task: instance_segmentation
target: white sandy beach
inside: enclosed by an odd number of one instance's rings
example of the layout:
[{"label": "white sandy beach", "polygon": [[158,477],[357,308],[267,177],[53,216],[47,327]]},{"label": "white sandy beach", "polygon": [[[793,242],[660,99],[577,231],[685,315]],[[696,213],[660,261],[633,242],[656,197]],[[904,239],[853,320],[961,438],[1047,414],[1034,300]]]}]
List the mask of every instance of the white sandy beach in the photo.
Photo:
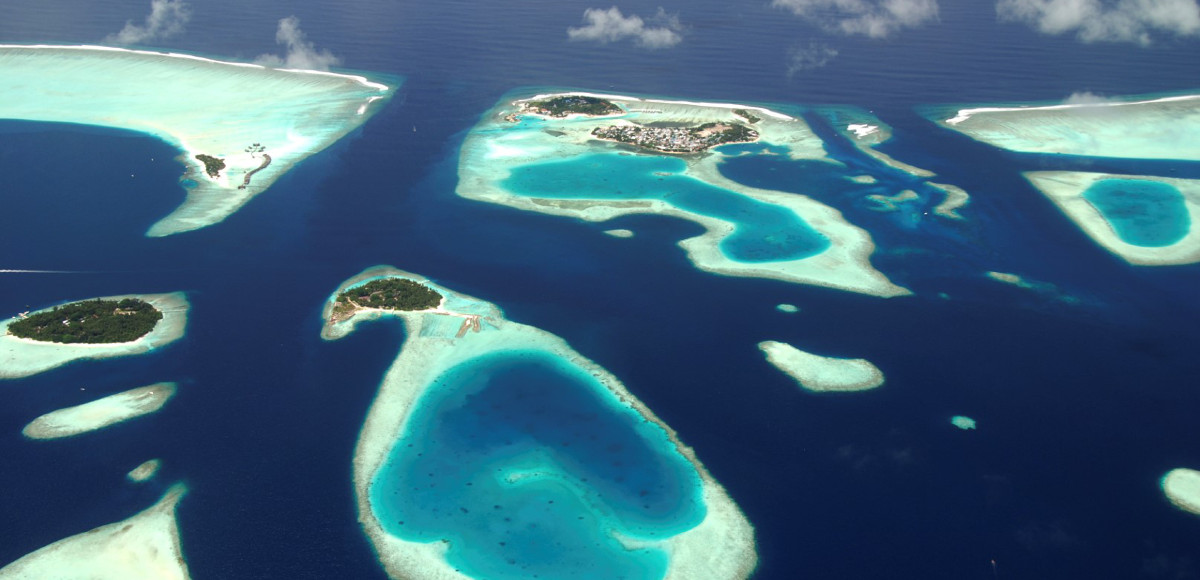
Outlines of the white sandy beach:
[{"label": "white sandy beach", "polygon": [[[196,183],[181,206],[149,229],[147,236],[164,236],[205,227],[225,219],[302,160],[322,150],[364,123],[393,94],[394,88],[359,76],[318,71],[276,69],[254,64],[220,61],[191,55],[96,46],[0,45],[0,118],[96,125],[143,132],[181,149],[187,177]],[[204,154],[223,159],[227,166],[216,178],[207,175],[197,155]],[[269,165],[256,172],[266,161],[261,153],[251,154],[245,150],[258,142],[270,157]]]},{"label": "white sandy beach", "polygon": [[[600,120],[581,116],[564,119],[545,119],[546,125],[527,131],[504,118],[518,111],[525,100],[501,103],[470,133],[460,151],[458,195],[466,198],[500,204],[519,209],[598,222],[633,214],[665,215],[694,222],[705,228],[705,234],[679,242],[697,268],[721,275],[768,278],[888,297],[910,294],[908,290],[894,284],[872,266],[869,259],[875,247],[868,232],[847,222],[840,212],[807,196],[748,187],[723,177],[717,167],[719,156],[714,154],[686,157],[686,176],[792,212],[830,241],[830,247],[821,253],[801,259],[749,264],[730,259],[720,249],[720,243],[736,229],[734,223],[682,210],[661,200],[625,200],[549,199],[514,195],[499,185],[518,166],[551,159],[564,159],[595,152],[590,131]],[[695,103],[589,93],[593,96],[609,99],[629,110],[619,121],[640,123],[665,122],[692,125],[737,120],[731,111],[737,107],[752,111],[762,119],[751,127],[760,134],[760,140],[789,148],[791,158],[831,162],[821,141],[802,120],[760,107],[723,103]],[[546,133],[543,128],[552,128],[558,135]],[[648,103],[653,103],[653,109],[641,109]],[[533,98],[545,98],[555,94],[542,94]],[[607,116],[604,122],[612,123],[613,116]]]},{"label": "white sandy beach", "polygon": [[7,328],[16,318],[10,318],[0,322],[0,379],[20,378],[43,372],[78,360],[107,358],[142,354],[164,346],[184,336],[189,304],[183,292],[165,294],[128,295],[101,297],[106,300],[119,300],[125,298],[138,298],[148,302],[164,314],[150,333],[134,341],[124,343],[104,344],[63,344],[18,338],[8,333]]},{"label": "white sandy beach", "polygon": [[[426,386],[445,371],[471,359],[494,352],[509,350],[541,350],[563,358],[594,377],[622,404],[659,426],[673,441],[677,450],[700,472],[707,509],[706,519],[694,529],[653,544],[671,554],[669,579],[730,579],[747,577],[757,564],[753,529],[720,485],[705,471],[690,448],[680,443],[674,432],[645,407],[613,376],[569,347],[562,339],[539,329],[505,320],[501,311],[492,304],[447,290],[419,276],[388,267],[374,267],[346,281],[331,296],[322,315],[328,321],[336,295],[347,288],[381,276],[401,276],[430,286],[446,297],[443,308],[460,316],[477,316],[481,322],[480,331],[458,336],[462,319],[447,314],[394,312],[385,314],[402,318],[408,335],[401,351],[384,378],[361,433],[354,456],[354,481],[360,521],[391,578],[420,578],[424,580],[467,579],[444,560],[448,544],[408,542],[385,532],[370,506],[370,484],[404,430],[407,419]],[[360,321],[355,318],[326,326],[321,335],[329,341],[348,335]],[[379,313],[364,313],[364,318],[379,318]]]},{"label": "white sandy beach", "polygon": [[765,354],[769,363],[794,379],[804,389],[813,392],[850,392],[868,390],[881,386],[884,382],[884,375],[875,365],[864,359],[845,359],[817,355],[800,350],[786,343],[774,341],[763,341],[758,346]]},{"label": "white sandy beach", "polygon": [[158,411],[176,392],[176,383],[161,382],[155,384],[126,391],[75,406],[56,410],[38,417],[27,425],[21,433],[26,437],[32,439],[53,439],[69,437],[101,429],[115,424]]},{"label": "white sandy beach", "polygon": [[35,551],[0,569],[0,580],[186,580],[190,577],[181,547],[175,507],[186,492],[184,484],[176,484],[153,506],[127,519],[66,538]]},{"label": "white sandy beach", "polygon": [[[1070,219],[1098,244],[1105,249],[1132,264],[1152,266],[1189,264],[1200,262],[1200,180],[1079,172],[1056,171],[1052,172],[1029,172],[1024,174],[1031,184],[1050,200]],[[1182,195],[1192,228],[1185,237],[1170,245],[1159,247],[1147,247],[1130,244],[1122,240],[1108,221],[1083,195],[1094,183],[1107,179],[1146,180],[1169,184],[1177,188]]]}]

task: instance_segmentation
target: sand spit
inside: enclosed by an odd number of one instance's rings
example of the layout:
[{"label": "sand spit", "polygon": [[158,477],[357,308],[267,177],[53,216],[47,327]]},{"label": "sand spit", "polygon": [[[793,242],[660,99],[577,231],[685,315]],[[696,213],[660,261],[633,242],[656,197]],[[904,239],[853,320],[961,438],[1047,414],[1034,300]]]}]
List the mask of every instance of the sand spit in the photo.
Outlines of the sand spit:
[{"label": "sand spit", "polygon": [[796,380],[801,387],[812,392],[850,392],[868,390],[881,386],[884,382],[884,375],[875,365],[864,359],[846,359],[821,356],[802,351],[788,344],[774,341],[765,341],[758,344],[771,364]]},{"label": "sand spit", "polygon": [[185,485],[176,484],[153,506],[125,520],[96,528],[90,531],[66,538],[35,551],[0,569],[0,580],[60,580],[82,578],[89,580],[185,580],[190,578],[182,551],[176,517],[176,506],[186,492]]},{"label": "sand spit", "polygon": [[[753,529],[722,487],[709,475],[690,448],[679,441],[674,432],[633,396],[616,377],[572,349],[563,339],[539,329],[509,321],[495,305],[445,289],[418,275],[385,266],[370,268],[340,285],[325,304],[323,338],[332,341],[347,335],[362,321],[395,315],[404,321],[407,337],[400,353],[385,376],[360,435],[354,456],[354,481],[360,521],[391,578],[468,579],[445,561],[448,544],[443,542],[425,543],[405,541],[384,531],[370,504],[370,485],[404,430],[406,421],[425,388],[442,373],[462,363],[494,352],[512,350],[538,350],[551,353],[589,373],[618,400],[661,428],[675,444],[676,450],[694,465],[700,475],[708,514],[698,526],[678,535],[650,544],[671,554],[667,578],[675,580],[747,578],[757,563]],[[349,319],[329,324],[335,297],[345,289],[381,277],[403,277],[431,287],[446,297],[438,311],[408,312],[359,312]],[[460,335],[461,317],[477,317],[479,329]]]},{"label": "sand spit", "polygon": [[[1200,262],[1200,180],[1079,172],[1055,171],[1051,172],[1029,172],[1024,174],[1031,184],[1050,200],[1070,219],[1100,246],[1131,264],[1152,266],[1189,264]],[[1123,241],[1105,217],[1082,194],[1095,184],[1106,179],[1143,180],[1164,183],[1175,187],[1182,195],[1191,225],[1190,231],[1181,239],[1170,245],[1158,247],[1137,246]]]},{"label": "sand spit", "polygon": [[[745,122],[731,111],[736,108],[752,111],[761,119],[752,125],[761,141],[789,148],[791,158],[830,162],[822,142],[803,120],[758,107],[723,103],[695,103],[589,93],[622,106],[626,114],[594,118],[578,115],[562,119],[530,115],[537,123],[522,122],[520,112],[525,99],[501,101],[467,136],[460,151],[458,196],[531,211],[598,222],[633,214],[665,215],[694,222],[705,228],[705,233],[678,243],[698,269],[722,275],[767,278],[887,297],[911,294],[908,290],[894,284],[869,263],[875,247],[868,232],[847,222],[839,211],[804,195],[752,188],[724,178],[718,168],[720,154],[682,156],[688,166],[682,175],[790,211],[830,241],[830,247],[818,254],[801,259],[750,263],[730,259],[720,249],[721,242],[735,231],[735,223],[679,209],[669,203],[655,199],[606,200],[541,198],[510,193],[501,184],[516,167],[533,163],[566,159],[598,152],[591,130],[597,126],[624,123],[664,123],[694,126],[711,122]],[[554,95],[542,94],[531,98],[538,99]],[[656,155],[639,150],[636,155]]]},{"label": "sand spit", "polygon": [[97,359],[142,354],[162,347],[184,336],[189,305],[184,292],[166,294],[127,295],[100,297],[105,300],[118,300],[126,298],[138,298],[151,304],[163,313],[163,317],[150,333],[134,341],[123,343],[99,344],[63,344],[18,338],[8,333],[7,328],[17,317],[0,321],[0,379],[20,378],[43,372],[81,359]]},{"label": "sand spit", "polygon": [[158,411],[176,392],[176,383],[162,382],[129,390],[76,406],[60,409],[40,416],[27,425],[21,433],[26,437],[32,439],[53,439],[69,437],[101,429],[115,424]]},{"label": "sand spit", "polygon": [[1200,516],[1200,471],[1183,468],[1178,468],[1170,471],[1161,479],[1161,486],[1165,495],[1171,503],[1180,509]]},{"label": "sand spit", "polygon": [[[271,68],[253,64],[226,62],[184,54],[94,46],[0,45],[0,118],[95,125],[142,132],[159,138],[183,151],[180,161],[188,168],[185,177],[193,183],[182,206],[151,227],[146,235],[157,237],[202,228],[224,220],[302,160],[322,150],[363,124],[394,93],[394,88],[357,75]],[[196,155],[207,155],[222,160],[225,167],[211,175]]]}]

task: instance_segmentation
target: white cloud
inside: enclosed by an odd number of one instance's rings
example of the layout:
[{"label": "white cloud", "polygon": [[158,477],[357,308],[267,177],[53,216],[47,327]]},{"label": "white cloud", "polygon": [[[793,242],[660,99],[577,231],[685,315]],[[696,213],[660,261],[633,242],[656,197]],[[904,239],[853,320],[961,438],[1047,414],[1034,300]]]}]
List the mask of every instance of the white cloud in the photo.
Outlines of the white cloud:
[{"label": "white cloud", "polygon": [[789,50],[788,57],[788,77],[792,76],[799,72],[823,67],[838,55],[838,50],[825,44],[813,41],[805,47],[796,46]]},{"label": "white cloud", "polygon": [[933,21],[937,21],[939,13],[937,0],[772,0],[772,6],[788,9],[798,16],[827,30],[848,35],[863,35],[873,38],[884,38],[903,28],[914,28]]},{"label": "white cloud", "polygon": [[1034,27],[1042,33],[1055,35],[1073,32],[1082,42],[1127,42],[1148,45],[1152,42],[1152,33],[1169,33],[1178,36],[1191,36],[1200,34],[1200,7],[1195,0],[1118,0],[1106,2],[1099,0],[998,0],[996,7],[999,18],[1003,21],[1021,22]]},{"label": "white cloud", "polygon": [[314,70],[327,70],[332,66],[340,65],[341,60],[326,49],[318,51],[311,42],[307,41],[305,34],[299,27],[300,21],[296,16],[290,16],[279,21],[276,37],[276,43],[285,46],[287,50],[284,58],[270,53],[261,55],[254,62],[268,66]]},{"label": "white cloud", "polygon": [[126,22],[122,30],[105,38],[104,42],[114,44],[138,44],[159,39],[172,37],[182,33],[191,15],[190,7],[182,0],[152,0],[150,14],[146,16],[144,25],[135,25],[132,20]]},{"label": "white cloud", "polygon": [[1114,99],[1086,91],[1072,93],[1065,99],[1062,104],[1075,105],[1092,105],[1116,102]]},{"label": "white cloud", "polygon": [[632,38],[636,45],[649,49],[668,48],[677,45],[682,39],[681,32],[683,28],[676,15],[667,15],[663,9],[659,8],[657,14],[651,19],[651,23],[658,26],[647,26],[647,22],[637,15],[624,16],[616,6],[606,10],[591,8],[584,11],[585,26],[568,28],[568,36],[570,40],[591,41],[606,43]]}]

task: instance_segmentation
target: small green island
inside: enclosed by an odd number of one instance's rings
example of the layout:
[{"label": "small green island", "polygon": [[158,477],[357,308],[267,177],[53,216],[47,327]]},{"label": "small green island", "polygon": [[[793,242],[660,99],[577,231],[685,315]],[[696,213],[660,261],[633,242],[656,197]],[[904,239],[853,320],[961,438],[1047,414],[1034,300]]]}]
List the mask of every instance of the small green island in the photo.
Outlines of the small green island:
[{"label": "small green island", "polygon": [[758,132],[738,123],[709,122],[695,127],[657,127],[634,124],[614,125],[594,128],[591,133],[594,137],[664,153],[677,154],[689,154],[702,152],[721,144],[755,142],[759,137]]},{"label": "small green island", "polygon": [[331,315],[331,323],[347,319],[361,309],[374,309],[404,311],[415,311],[435,309],[442,303],[442,295],[426,286],[412,280],[401,278],[383,278],[373,280],[363,285],[347,289],[337,296]]},{"label": "small green island", "polygon": [[542,100],[528,102],[523,105],[524,112],[526,112],[558,118],[562,118],[572,114],[591,116],[601,116],[624,113],[623,109],[611,101],[595,97],[580,95],[565,95]]},{"label": "small green island", "polygon": [[747,109],[733,109],[731,112],[735,115],[740,117],[746,120],[749,124],[754,124],[762,120],[757,116]]},{"label": "small green island", "polygon": [[205,154],[199,154],[194,157],[204,164],[205,170],[210,177],[215,179],[219,177],[220,171],[226,168],[226,164],[223,159]]},{"label": "small green island", "polygon": [[118,301],[98,299],[70,303],[24,317],[9,324],[8,333],[20,338],[46,342],[70,344],[99,344],[132,342],[150,333],[163,317],[163,313],[148,302],[135,298],[125,298]]}]

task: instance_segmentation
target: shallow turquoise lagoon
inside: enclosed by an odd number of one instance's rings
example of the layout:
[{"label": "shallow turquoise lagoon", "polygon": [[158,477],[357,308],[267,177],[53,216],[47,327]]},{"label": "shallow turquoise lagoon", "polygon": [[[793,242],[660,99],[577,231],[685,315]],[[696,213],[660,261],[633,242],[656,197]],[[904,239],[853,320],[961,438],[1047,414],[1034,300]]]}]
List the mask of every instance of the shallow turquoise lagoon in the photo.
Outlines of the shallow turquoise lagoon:
[{"label": "shallow turquoise lagoon", "polygon": [[448,561],[468,575],[483,578],[662,578],[667,568],[667,554],[655,549],[628,550],[615,537],[661,539],[688,530],[703,520],[705,512],[698,473],[675,449],[661,428],[616,403],[600,383],[548,352],[522,350],[490,354],[456,366],[437,378],[415,409],[404,436],[376,476],[370,491],[372,507],[386,531],[405,540],[427,542],[449,539]]},{"label": "shallow turquoise lagoon", "polygon": [[685,161],[677,158],[613,153],[597,153],[564,160],[518,166],[501,185],[512,193],[534,197],[560,199],[630,200],[655,199],[664,201],[681,210],[734,223],[735,231],[721,242],[720,249],[728,258],[743,262],[768,262],[800,259],[818,254],[829,247],[830,241],[789,210],[710,185],[682,174],[686,167]]},{"label": "shallow turquoise lagoon", "polygon": [[1187,235],[1191,226],[1191,221],[1181,193],[1177,188],[1167,183],[1145,180],[1121,179],[1107,179],[1096,182],[1083,193],[1083,197],[1097,209],[1123,242],[1142,247],[1162,247],[1176,243]]}]

